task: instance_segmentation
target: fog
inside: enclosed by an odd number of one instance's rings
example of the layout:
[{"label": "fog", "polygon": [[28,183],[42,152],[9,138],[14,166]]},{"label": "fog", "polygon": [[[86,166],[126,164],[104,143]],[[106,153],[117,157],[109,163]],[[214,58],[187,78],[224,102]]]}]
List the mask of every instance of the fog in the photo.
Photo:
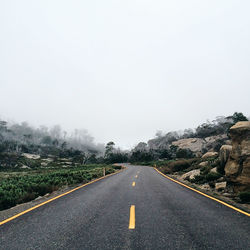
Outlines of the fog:
[{"label": "fog", "polygon": [[17,1],[1,0],[0,7],[0,118],[13,120],[18,123],[26,121],[36,127],[43,125],[51,127],[59,123],[67,132],[76,129],[86,129],[96,143],[106,143],[111,140],[123,148],[128,148],[154,137],[156,131],[161,130],[165,132],[197,127],[201,123],[221,115],[228,116],[237,111],[249,116],[250,70],[250,30],[249,1],[226,0],[216,1],[186,1],[182,0],[172,1],[109,1],[44,1]]}]

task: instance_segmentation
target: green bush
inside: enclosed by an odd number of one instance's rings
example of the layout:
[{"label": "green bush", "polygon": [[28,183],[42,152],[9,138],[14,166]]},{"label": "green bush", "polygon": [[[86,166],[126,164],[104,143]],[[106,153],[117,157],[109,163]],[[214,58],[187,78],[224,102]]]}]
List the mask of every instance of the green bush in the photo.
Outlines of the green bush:
[{"label": "green bush", "polygon": [[250,191],[246,191],[239,193],[239,195],[238,195],[241,201],[241,202],[245,203],[249,203],[250,201]]},{"label": "green bush", "polygon": [[113,167],[114,169],[118,169],[118,170],[122,168],[122,167],[118,165],[114,165]]},{"label": "green bush", "polygon": [[187,159],[194,158],[194,156],[193,152],[189,149],[185,149],[179,148],[176,153],[176,157],[179,158],[185,158]]},{"label": "green bush", "polygon": [[212,167],[206,166],[201,168],[201,173],[202,175],[206,175],[210,172],[211,168]]},{"label": "green bush", "polygon": [[206,182],[205,176],[203,175],[199,175],[195,176],[193,179],[189,180],[193,183],[202,184]]},{"label": "green bush", "polygon": [[210,172],[206,174],[203,173],[207,173],[205,172],[201,173],[203,174],[194,177],[195,178],[191,180],[191,182],[199,184],[203,184],[209,182],[210,182],[209,184],[214,181],[221,177],[221,174],[212,172]]},{"label": "green bush", "polygon": [[221,176],[221,174],[213,172],[208,173],[205,177],[205,178],[207,181],[208,182],[216,180],[220,178]]},{"label": "green bush", "polygon": [[194,161],[194,159],[190,159],[188,160],[180,160],[171,162],[168,166],[172,171],[172,172],[176,172],[184,170],[190,167]]}]

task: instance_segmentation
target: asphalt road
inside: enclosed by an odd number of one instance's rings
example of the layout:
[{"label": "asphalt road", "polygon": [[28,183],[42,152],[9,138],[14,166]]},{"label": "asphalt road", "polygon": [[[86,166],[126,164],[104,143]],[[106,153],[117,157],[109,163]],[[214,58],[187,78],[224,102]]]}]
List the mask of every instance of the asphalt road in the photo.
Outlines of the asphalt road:
[{"label": "asphalt road", "polygon": [[[0,226],[0,249],[135,249],[246,249],[250,249],[250,218],[219,203],[202,196],[163,177],[152,168],[139,166],[130,166],[125,171],[96,182],[34,210]],[[129,229],[130,213],[131,204],[135,206],[135,229]],[[135,186],[131,185],[135,182]]]}]

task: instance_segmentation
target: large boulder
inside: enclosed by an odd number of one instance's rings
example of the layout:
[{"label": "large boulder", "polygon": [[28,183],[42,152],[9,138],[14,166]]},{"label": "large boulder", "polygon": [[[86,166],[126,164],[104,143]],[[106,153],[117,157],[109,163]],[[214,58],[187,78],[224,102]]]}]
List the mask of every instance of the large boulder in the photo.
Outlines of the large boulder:
[{"label": "large boulder", "polygon": [[225,145],[221,146],[219,154],[220,163],[221,167],[223,167],[224,168],[226,164],[227,160],[228,161],[230,154],[232,150],[232,146],[230,145]]},{"label": "large boulder", "polygon": [[205,140],[205,148],[209,151],[218,151],[216,150],[215,149],[217,145],[217,144],[226,143],[227,139],[228,141],[228,136],[226,134],[223,134],[219,135],[207,137],[203,140]]},{"label": "large boulder", "polygon": [[209,157],[214,157],[218,156],[218,153],[216,152],[209,152],[205,153],[202,157],[202,159],[211,158]]},{"label": "large boulder", "polygon": [[182,139],[172,142],[172,145],[178,146],[179,148],[184,149],[189,149],[195,153],[197,152],[201,152],[204,147],[205,143],[206,142],[202,139],[198,138],[188,138],[186,139]]},{"label": "large boulder", "polygon": [[200,175],[200,169],[194,169],[196,170],[192,170],[186,173],[181,176],[181,179],[185,180],[188,176],[190,180],[194,179],[196,175],[197,176]]},{"label": "large boulder", "polygon": [[237,122],[234,126],[230,128],[230,135],[232,139],[232,150],[228,160],[225,167],[225,172],[227,179],[234,187],[234,191],[236,192],[248,189],[250,189],[250,121],[246,121],[244,122]]}]

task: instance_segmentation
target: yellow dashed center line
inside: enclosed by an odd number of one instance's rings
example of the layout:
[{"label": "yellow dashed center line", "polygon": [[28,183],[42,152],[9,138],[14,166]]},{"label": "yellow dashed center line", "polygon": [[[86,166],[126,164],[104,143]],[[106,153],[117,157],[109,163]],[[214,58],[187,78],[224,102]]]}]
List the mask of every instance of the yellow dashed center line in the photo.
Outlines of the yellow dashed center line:
[{"label": "yellow dashed center line", "polygon": [[134,181],[132,184],[133,188],[136,184]]},{"label": "yellow dashed center line", "polygon": [[129,225],[129,229],[135,229],[135,205],[131,205],[130,210],[130,216]]}]

